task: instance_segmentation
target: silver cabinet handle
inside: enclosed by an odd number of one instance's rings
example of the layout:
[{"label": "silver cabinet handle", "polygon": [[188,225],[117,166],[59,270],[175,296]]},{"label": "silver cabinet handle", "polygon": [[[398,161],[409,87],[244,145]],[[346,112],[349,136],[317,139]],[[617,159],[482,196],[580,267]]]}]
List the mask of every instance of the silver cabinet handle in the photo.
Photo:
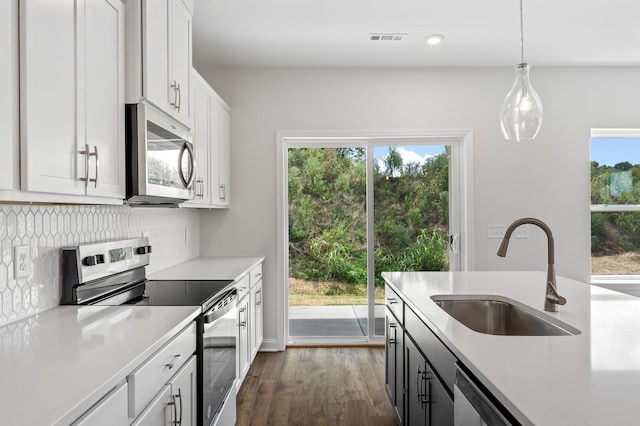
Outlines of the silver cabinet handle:
[{"label": "silver cabinet handle", "polygon": [[[182,425],[183,406],[183,402],[181,392],[181,388],[178,388],[178,393],[177,395],[173,395],[174,404],[174,419],[177,419],[172,422],[172,424],[178,425]],[[177,398],[180,402],[179,414],[176,413],[176,406],[175,401]]]},{"label": "silver cabinet handle", "polygon": [[205,187],[204,178],[201,178],[201,193],[200,198],[203,199],[204,197]]},{"label": "silver cabinet handle", "polygon": [[[177,410],[176,397],[173,395],[171,395],[171,401],[167,404],[170,406],[172,406],[173,410],[173,418],[176,419],[177,419],[178,413],[177,415]],[[172,421],[172,423],[175,423],[175,421]]]},{"label": "silver cabinet handle", "polygon": [[90,181],[94,182],[94,188],[97,188],[99,171],[99,158],[97,146],[94,146],[94,153],[88,155],[92,156],[91,155],[95,156],[95,161],[96,165],[95,172],[95,179],[91,179]]},{"label": "silver cabinet handle", "polygon": [[178,111],[179,112],[180,112],[181,106],[181,90],[180,85],[181,84],[177,83],[177,103],[176,107]]},{"label": "silver cabinet handle", "polygon": [[226,184],[220,184],[219,187],[219,198],[222,200],[226,200]]},{"label": "silver cabinet handle", "polygon": [[170,84],[170,88],[172,88],[174,92],[174,101],[170,103],[174,108],[178,109],[178,85],[176,81],[177,80],[173,80],[173,83]]},{"label": "silver cabinet handle", "polygon": [[[89,145],[85,143],[85,148],[83,151],[79,151],[79,153],[85,155],[85,177],[80,178],[80,180],[85,182],[85,187],[88,187],[89,182],[94,182],[97,189],[99,161],[98,163],[98,153],[97,146],[94,146],[94,153],[90,152]],[[89,171],[90,157],[95,155],[96,159],[96,166],[95,179],[89,179]]]},{"label": "silver cabinet handle", "polygon": [[179,358],[181,357],[181,354],[176,354],[175,356],[174,354],[174,359],[170,362],[164,365],[167,367],[170,369],[171,369],[175,366],[174,362]]},{"label": "silver cabinet handle", "polygon": [[260,295],[260,300],[257,300],[256,302],[256,306],[260,306],[261,304],[262,299],[262,295],[261,294],[262,290],[260,290],[256,292],[256,296],[259,295]]},{"label": "silver cabinet handle", "polygon": [[[239,327],[245,328],[246,326],[246,320],[243,321],[241,317],[240,319],[239,323]],[[241,315],[245,313],[246,309],[247,308],[243,307],[238,310],[240,314]]]},{"label": "silver cabinet handle", "polygon": [[85,177],[80,178],[80,180],[85,182],[85,187],[87,187],[88,186],[89,178],[88,179],[89,173],[89,157],[90,153],[88,144],[85,144],[85,150],[81,151],[79,151],[79,153],[85,155]]}]

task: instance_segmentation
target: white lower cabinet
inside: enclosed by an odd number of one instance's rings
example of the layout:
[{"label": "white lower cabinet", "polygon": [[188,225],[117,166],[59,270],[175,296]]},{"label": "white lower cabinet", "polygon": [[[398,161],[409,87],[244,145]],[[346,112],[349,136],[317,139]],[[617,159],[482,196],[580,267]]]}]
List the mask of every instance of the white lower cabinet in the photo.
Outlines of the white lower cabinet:
[{"label": "white lower cabinet", "polygon": [[192,355],[192,358],[170,382],[171,394],[173,404],[172,407],[174,411],[174,424],[182,426],[197,426],[197,378],[196,357]]},{"label": "white lower cabinet", "polygon": [[79,419],[72,424],[72,426],[124,426],[129,425],[127,413],[127,394],[128,388],[126,382],[110,392],[92,408]]},{"label": "white lower cabinet", "polygon": [[250,351],[250,334],[249,329],[250,325],[249,296],[248,294],[238,301],[237,309],[238,311],[238,334],[237,357],[237,370],[236,391],[239,391],[242,383],[250,367],[251,360]]},{"label": "white lower cabinet", "polygon": [[172,340],[154,354],[148,360],[127,376],[127,382],[129,386],[128,420],[133,420],[133,425],[177,425],[186,426],[197,425],[197,411],[196,358],[194,354],[196,350],[196,324],[192,323]]},{"label": "white lower cabinet", "polygon": [[161,391],[152,401],[138,417],[133,424],[136,426],[169,426],[173,425],[188,426],[197,426],[196,405],[197,398],[196,383],[196,359],[194,355],[191,359],[170,382],[170,383],[161,388]]},{"label": "white lower cabinet", "polygon": [[238,296],[239,300],[237,305],[238,313],[237,371],[236,390],[238,392],[263,341],[263,301],[262,262],[257,265],[253,268],[237,282]]}]

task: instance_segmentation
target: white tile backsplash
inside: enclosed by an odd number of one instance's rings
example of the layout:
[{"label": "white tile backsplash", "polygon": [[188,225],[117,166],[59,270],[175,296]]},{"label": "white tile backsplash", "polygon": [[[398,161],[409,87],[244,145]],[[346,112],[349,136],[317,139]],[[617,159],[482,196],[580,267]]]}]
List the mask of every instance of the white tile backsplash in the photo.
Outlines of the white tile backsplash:
[{"label": "white tile backsplash", "polygon": [[[135,237],[148,234],[153,250],[148,271],[159,270],[198,256],[199,252],[199,220],[197,211],[185,209],[149,208],[132,208],[125,206],[52,206],[2,205],[0,209],[0,326],[53,307],[59,304],[61,292],[60,248],[64,246]],[[13,270],[13,246],[29,245],[31,269],[27,277],[15,280]]]}]

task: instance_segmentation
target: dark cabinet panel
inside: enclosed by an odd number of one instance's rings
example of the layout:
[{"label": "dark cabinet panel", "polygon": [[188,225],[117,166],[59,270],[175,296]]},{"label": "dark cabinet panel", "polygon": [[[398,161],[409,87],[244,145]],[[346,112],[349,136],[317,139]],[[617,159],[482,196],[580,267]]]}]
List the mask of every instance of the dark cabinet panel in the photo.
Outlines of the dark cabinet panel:
[{"label": "dark cabinet panel", "polygon": [[404,414],[404,362],[403,351],[404,331],[400,323],[394,316],[388,308],[385,315],[386,330],[386,340],[385,345],[386,359],[385,364],[386,368],[385,381],[386,390],[394,409],[399,424],[403,424]]},{"label": "dark cabinet panel", "polygon": [[456,358],[424,323],[408,306],[405,310],[405,317],[404,326],[407,333],[412,336],[420,350],[425,354],[431,365],[434,368],[446,387],[450,395],[453,395],[453,387],[455,379],[455,364]]}]

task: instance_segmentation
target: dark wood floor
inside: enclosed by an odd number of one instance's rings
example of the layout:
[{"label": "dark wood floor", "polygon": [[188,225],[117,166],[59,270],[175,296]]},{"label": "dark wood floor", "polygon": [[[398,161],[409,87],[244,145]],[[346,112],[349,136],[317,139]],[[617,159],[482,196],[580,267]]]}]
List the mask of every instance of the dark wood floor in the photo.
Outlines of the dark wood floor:
[{"label": "dark wood floor", "polygon": [[384,349],[363,347],[337,347],[333,348],[290,348],[283,352],[271,353],[258,353],[239,392],[237,402],[237,425],[332,425],[396,425],[392,409],[384,389]]}]

